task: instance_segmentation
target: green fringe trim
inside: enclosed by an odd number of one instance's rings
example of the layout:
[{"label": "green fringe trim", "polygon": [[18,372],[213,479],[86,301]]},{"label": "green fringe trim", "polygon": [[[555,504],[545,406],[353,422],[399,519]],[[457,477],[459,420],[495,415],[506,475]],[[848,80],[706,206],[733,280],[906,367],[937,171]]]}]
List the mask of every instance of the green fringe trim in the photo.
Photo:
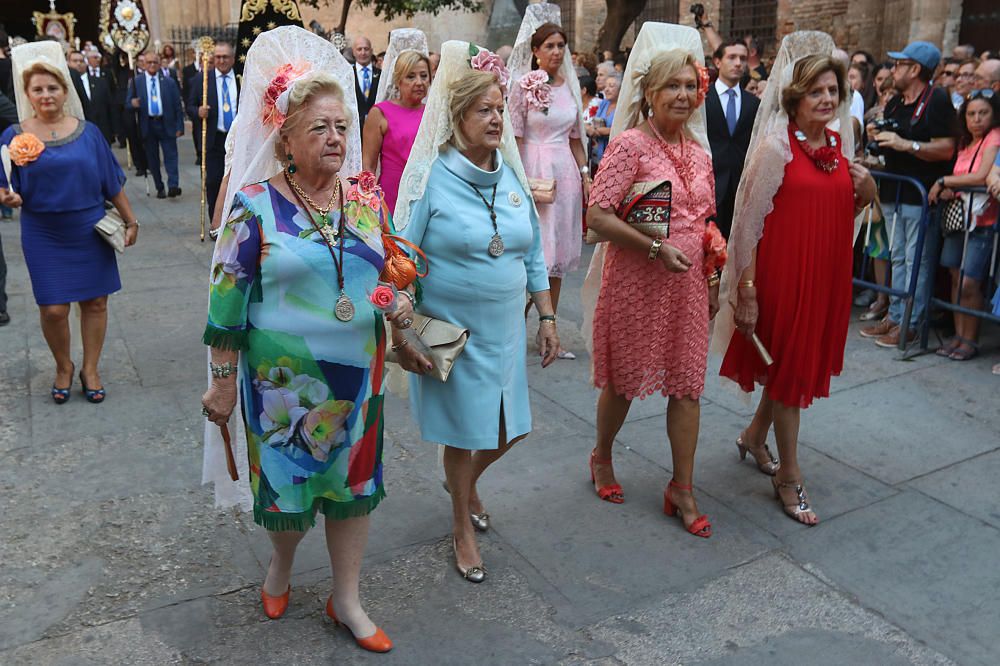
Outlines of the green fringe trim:
[{"label": "green fringe trim", "polygon": [[366,516],[372,512],[386,496],[384,486],[380,486],[374,494],[365,498],[349,501],[336,501],[325,498],[316,498],[312,509],[304,512],[296,513],[288,513],[268,511],[254,504],[253,513],[254,522],[268,530],[277,532],[286,531],[295,531],[304,532],[315,526],[315,517],[318,509],[327,519],[338,520]]},{"label": "green fringe trim", "polygon": [[334,501],[326,498],[317,498],[316,503],[326,518],[333,520],[340,520],[368,515],[374,510],[386,495],[384,486],[379,486],[375,493],[368,497],[347,502]]},{"label": "green fringe trim", "polygon": [[286,513],[267,511],[254,504],[253,513],[254,522],[268,530],[276,532],[289,531],[305,532],[315,525],[315,509],[299,513]]},{"label": "green fringe trim", "polygon": [[215,327],[210,324],[207,324],[203,333],[202,340],[205,345],[219,349],[229,351],[239,351],[249,349],[249,330],[228,330]]},{"label": "green fringe trim", "polygon": [[423,299],[423,288],[421,283],[420,278],[416,278],[413,283],[414,287],[414,307],[418,306],[422,303]]}]

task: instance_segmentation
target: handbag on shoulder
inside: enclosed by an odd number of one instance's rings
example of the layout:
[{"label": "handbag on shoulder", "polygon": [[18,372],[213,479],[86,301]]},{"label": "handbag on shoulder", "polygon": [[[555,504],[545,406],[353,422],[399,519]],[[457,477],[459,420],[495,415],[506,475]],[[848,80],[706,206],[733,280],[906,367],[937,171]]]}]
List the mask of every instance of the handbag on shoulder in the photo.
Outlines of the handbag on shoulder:
[{"label": "handbag on shoulder", "polygon": [[[625,222],[637,230],[653,239],[668,239],[672,207],[672,185],[669,180],[634,183],[622,202],[616,210],[616,215]],[[585,241],[588,245],[606,241],[598,232],[588,228]]]},{"label": "handbag on shoulder", "polygon": [[125,246],[125,223],[115,210],[108,210],[103,218],[97,222],[94,228],[95,230],[105,242],[112,246],[117,253],[123,253]]}]

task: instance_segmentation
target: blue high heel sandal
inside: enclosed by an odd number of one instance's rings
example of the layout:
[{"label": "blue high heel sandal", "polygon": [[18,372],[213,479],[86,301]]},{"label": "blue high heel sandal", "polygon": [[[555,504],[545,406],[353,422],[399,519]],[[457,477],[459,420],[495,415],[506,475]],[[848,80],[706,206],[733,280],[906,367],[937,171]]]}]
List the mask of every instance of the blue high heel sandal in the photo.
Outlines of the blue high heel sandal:
[{"label": "blue high heel sandal", "polygon": [[105,390],[104,388],[96,389],[89,389],[83,377],[82,369],[79,375],[80,381],[82,385],[82,391],[84,394],[87,401],[94,404],[99,404],[103,402],[106,396]]}]

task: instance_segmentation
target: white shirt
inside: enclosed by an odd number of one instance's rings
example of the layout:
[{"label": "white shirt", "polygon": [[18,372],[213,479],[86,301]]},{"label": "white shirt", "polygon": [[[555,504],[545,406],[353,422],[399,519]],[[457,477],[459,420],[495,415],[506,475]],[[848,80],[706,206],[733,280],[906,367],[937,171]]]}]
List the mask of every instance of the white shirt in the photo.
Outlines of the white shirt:
[{"label": "white shirt", "polygon": [[715,89],[719,97],[724,117],[726,116],[726,111],[729,101],[728,91],[732,89],[735,93],[735,105],[736,117],[738,121],[741,112],[742,100],[742,90],[739,83],[731,88],[724,83],[721,79],[716,79],[715,84]]},{"label": "white shirt", "polygon": [[160,113],[154,116],[152,101],[153,94],[152,81],[156,78],[152,76],[147,72],[144,73],[146,83],[147,93],[147,112],[150,117],[155,117],[162,116],[164,108],[162,86],[159,81],[156,82],[157,100]]},{"label": "white shirt", "polygon": [[851,103],[850,112],[851,116],[857,119],[861,127],[864,128],[865,124],[864,119],[864,101],[862,95],[854,89]]},{"label": "white shirt", "polygon": [[92,98],[91,87],[90,88],[89,78],[90,78],[88,73],[83,73],[80,77],[88,100]]},{"label": "white shirt", "polygon": [[359,88],[364,92],[364,70],[367,69],[369,74],[369,91],[374,83],[374,66],[373,62],[369,62],[368,65],[362,65],[355,62],[355,66]]},{"label": "white shirt", "polygon": [[[224,124],[223,93],[223,85],[225,84],[228,91],[231,108],[234,120],[237,109],[237,96],[234,71],[230,70],[227,75],[221,75],[217,70],[215,78],[218,106],[218,115],[217,130],[221,132],[226,131]],[[226,77],[224,81],[223,76]]]}]

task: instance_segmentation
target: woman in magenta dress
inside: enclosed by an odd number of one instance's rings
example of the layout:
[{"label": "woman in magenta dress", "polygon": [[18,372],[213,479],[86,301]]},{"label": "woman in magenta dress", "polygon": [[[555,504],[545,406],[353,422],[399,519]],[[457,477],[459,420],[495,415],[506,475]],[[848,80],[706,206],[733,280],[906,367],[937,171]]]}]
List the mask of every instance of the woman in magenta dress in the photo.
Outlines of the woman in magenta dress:
[{"label": "woman in magenta dress", "polygon": [[[584,199],[590,183],[586,154],[581,140],[582,113],[575,81],[569,81],[564,64],[567,43],[565,32],[555,23],[544,23],[533,32],[530,43],[534,69],[512,84],[509,99],[511,124],[516,137],[525,171],[529,179],[555,179],[555,199],[550,203],[536,202],[542,236],[542,242],[549,278],[553,306],[558,309],[562,277],[578,267],[582,249],[581,219]],[[572,353],[561,350],[558,357],[568,359],[576,358]]]},{"label": "woman in magenta dress", "polygon": [[[618,108],[626,122],[615,124],[615,136],[606,150],[592,190],[587,226],[608,240],[599,291],[593,316],[593,379],[601,392],[597,407],[597,441],[590,460],[591,477],[599,498],[619,504],[625,497],[611,467],[612,446],[634,400],[658,393],[668,397],[667,428],[673,459],[673,477],[664,493],[664,512],[672,516],[679,512],[685,528],[694,536],[709,537],[712,533],[710,520],[699,512],[691,490],[708,350],[709,319],[717,312],[718,280],[712,260],[705,255],[705,239],[715,202],[711,160],[701,141],[707,141],[701,107],[709,79],[699,65],[701,45],[694,29],[646,23],[628,65],[622,99],[632,99],[633,73],[649,66],[640,80],[641,101],[637,108]],[[669,232],[641,230],[619,219],[622,202],[632,197],[631,191],[665,181],[670,182],[669,215]],[[686,43],[689,47],[657,52],[650,60],[646,45]],[[662,36],[657,27],[669,29]]]},{"label": "woman in magenta dress", "polygon": [[402,52],[395,61],[393,73],[393,86],[389,98],[375,105],[366,118],[363,135],[363,168],[377,174],[380,166],[379,184],[390,211],[394,210],[399,188],[400,179],[419,127],[424,110],[424,102],[430,82],[430,65],[427,56],[417,51],[409,50]]},{"label": "woman in magenta dress", "polygon": [[[796,457],[800,410],[810,405],[815,397],[828,397],[831,376],[841,373],[852,300],[852,253],[855,213],[874,197],[874,183],[865,168],[849,162],[842,151],[840,136],[826,127],[849,97],[844,66],[821,50],[796,60],[791,82],[780,91],[781,106],[788,119],[779,143],[770,136],[763,140],[747,164],[785,164],[782,180],[771,200],[773,210],[765,217],[759,234],[734,233],[730,241],[730,256],[748,257],[747,266],[727,277],[727,288],[737,278],[734,319],[738,334],[732,335],[719,374],[738,383],[745,392],[752,392],[757,382],[766,388],[755,416],[737,443],[743,456],[750,451],[764,472],[771,473],[775,492],[788,516],[810,526],[819,521],[809,504]],[[780,462],[774,466],[764,442],[773,421]],[[754,333],[773,358],[773,364],[767,366],[752,341]],[[782,159],[783,150],[790,150],[790,161]]]}]

